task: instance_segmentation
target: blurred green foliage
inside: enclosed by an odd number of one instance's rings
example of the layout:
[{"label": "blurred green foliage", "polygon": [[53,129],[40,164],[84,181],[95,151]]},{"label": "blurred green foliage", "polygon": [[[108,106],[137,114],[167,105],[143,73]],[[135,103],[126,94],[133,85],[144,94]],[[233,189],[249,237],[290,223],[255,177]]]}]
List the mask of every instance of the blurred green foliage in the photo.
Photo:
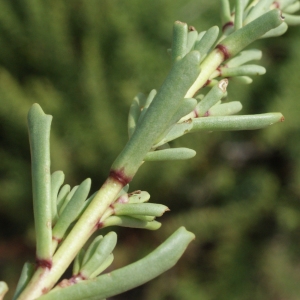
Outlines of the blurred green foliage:
[{"label": "blurred green foliage", "polygon": [[[142,1],[134,0],[50,0],[0,0],[0,162],[0,279],[8,281],[13,290],[25,258],[34,261],[33,222],[31,196],[30,156],[26,123],[27,112],[34,102],[38,102],[46,113],[54,116],[51,139],[52,155],[52,171],[64,170],[68,184],[74,185],[91,176],[94,192],[106,178],[111,164],[127,140],[127,113],[132,98],[140,91],[145,93],[160,86],[170,67],[170,59],[165,51],[171,44],[172,23],[178,19],[196,27],[199,32],[219,23],[219,1],[189,0]],[[168,205],[171,210],[163,219],[163,227],[156,232],[127,229],[119,230],[119,243],[115,253],[114,267],[122,266],[137,259],[148,252],[182,224],[194,232],[197,238],[178,265],[149,284],[113,299],[200,300],[251,300],[298,300],[300,291],[300,142],[300,86],[299,82],[300,52],[299,28],[291,28],[283,37],[256,42],[256,46],[263,50],[264,56],[262,63],[267,69],[267,74],[255,80],[250,86],[239,86],[231,81],[229,85],[229,100],[240,100],[244,106],[243,113],[261,113],[271,111],[282,111],[287,121],[261,131],[247,132],[196,134],[184,137],[174,143],[198,150],[196,158],[182,162],[148,163],[143,166],[131,185],[131,190],[140,189],[149,191],[153,201]]]}]

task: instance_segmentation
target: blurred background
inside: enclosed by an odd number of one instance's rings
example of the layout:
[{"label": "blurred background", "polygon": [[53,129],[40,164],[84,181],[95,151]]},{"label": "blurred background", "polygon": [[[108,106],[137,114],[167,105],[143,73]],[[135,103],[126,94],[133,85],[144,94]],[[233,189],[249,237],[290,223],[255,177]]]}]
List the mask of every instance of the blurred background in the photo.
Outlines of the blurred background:
[{"label": "blurred background", "polygon": [[[106,178],[111,164],[127,140],[127,113],[133,97],[139,92],[147,93],[154,88],[159,88],[169,70],[171,63],[166,51],[171,45],[172,24],[176,20],[184,21],[202,31],[219,24],[219,1],[191,0],[151,0],[145,1],[123,0],[0,0],[0,228],[0,280],[6,280],[13,291],[25,260],[34,261],[34,233],[32,209],[30,160],[26,116],[31,105],[37,101],[47,114],[53,115],[51,140],[52,170],[64,170],[67,184],[76,185],[87,177],[92,177],[92,192],[96,191]],[[267,68],[267,75],[254,78],[254,84],[240,86],[230,83],[228,101],[237,100],[243,103],[243,114],[281,111],[285,117],[285,122],[260,131],[192,134],[181,138],[173,144],[194,148],[198,156],[188,161],[144,164],[132,182],[130,190],[141,189],[150,192],[152,202],[163,203],[172,210],[161,219],[163,227],[155,232],[133,229],[116,229],[119,237],[113,268],[121,267],[142,257],[156,247],[180,226],[184,225],[197,236],[176,267],[148,284],[112,299],[201,300],[269,300],[299,300],[300,288],[300,82],[300,28],[290,28],[284,36],[256,42],[252,47],[260,47],[264,54],[261,64]]]}]

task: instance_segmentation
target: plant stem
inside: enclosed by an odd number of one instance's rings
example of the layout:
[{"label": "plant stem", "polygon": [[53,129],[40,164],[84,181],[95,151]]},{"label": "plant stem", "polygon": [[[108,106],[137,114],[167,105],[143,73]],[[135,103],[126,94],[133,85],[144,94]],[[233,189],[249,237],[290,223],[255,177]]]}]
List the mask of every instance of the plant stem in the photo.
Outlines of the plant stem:
[{"label": "plant stem", "polygon": [[99,221],[103,214],[116,197],[125,184],[123,183],[113,176],[109,176],[92,201],[67,237],[63,242],[53,257],[52,266],[51,268],[45,268],[39,267],[32,278],[28,285],[18,299],[19,300],[30,300],[35,299],[49,291],[55,284],[67,268],[88,239],[100,226]]},{"label": "plant stem", "polygon": [[198,90],[204,86],[209,79],[210,75],[215,71],[224,60],[225,59],[224,54],[222,51],[217,48],[216,48],[209,54],[201,64],[200,67],[201,71],[200,74],[194,83],[190,88],[187,93],[186,92],[185,98],[192,98]]}]

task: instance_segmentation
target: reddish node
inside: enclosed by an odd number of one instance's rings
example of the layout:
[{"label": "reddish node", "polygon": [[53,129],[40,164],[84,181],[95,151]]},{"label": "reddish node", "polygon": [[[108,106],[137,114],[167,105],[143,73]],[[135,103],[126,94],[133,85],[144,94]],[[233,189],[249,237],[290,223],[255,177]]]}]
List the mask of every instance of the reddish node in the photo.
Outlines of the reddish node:
[{"label": "reddish node", "polygon": [[199,117],[198,113],[196,109],[193,110],[195,111],[193,111],[196,119],[197,118]]},{"label": "reddish node", "polygon": [[62,239],[57,238],[54,236],[51,238],[56,241],[57,241],[58,244],[61,243]]},{"label": "reddish node", "polygon": [[233,25],[235,24],[231,21],[230,21],[226,23],[225,23],[222,28],[222,32],[224,32],[227,28],[235,26]]},{"label": "reddish node", "polygon": [[96,227],[97,229],[101,229],[104,225],[103,222],[100,221],[96,223]]},{"label": "reddish node", "polygon": [[37,267],[51,269],[52,265],[52,260],[38,259],[36,261]]},{"label": "reddish node", "polygon": [[221,44],[217,45],[216,48],[220,50],[223,54],[224,56],[224,60],[226,60],[230,58],[230,54],[226,46],[225,46]]},{"label": "reddish node", "polygon": [[203,86],[204,87],[205,87],[211,83],[211,80],[208,79]]},{"label": "reddish node", "polygon": [[109,176],[119,182],[124,186],[128,184],[132,179],[132,178],[125,175],[123,169],[119,170],[111,170]]}]

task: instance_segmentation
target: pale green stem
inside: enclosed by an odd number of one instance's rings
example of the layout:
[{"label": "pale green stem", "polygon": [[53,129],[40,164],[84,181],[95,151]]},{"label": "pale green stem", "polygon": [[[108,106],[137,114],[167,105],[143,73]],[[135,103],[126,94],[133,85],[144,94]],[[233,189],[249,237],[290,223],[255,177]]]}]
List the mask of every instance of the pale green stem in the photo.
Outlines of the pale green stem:
[{"label": "pale green stem", "polygon": [[187,93],[186,92],[185,98],[192,98],[199,89],[202,88],[209,79],[211,75],[219,66],[224,60],[224,56],[223,52],[216,48],[209,54],[201,64],[200,67],[201,71],[198,77],[194,83],[190,88]]}]

